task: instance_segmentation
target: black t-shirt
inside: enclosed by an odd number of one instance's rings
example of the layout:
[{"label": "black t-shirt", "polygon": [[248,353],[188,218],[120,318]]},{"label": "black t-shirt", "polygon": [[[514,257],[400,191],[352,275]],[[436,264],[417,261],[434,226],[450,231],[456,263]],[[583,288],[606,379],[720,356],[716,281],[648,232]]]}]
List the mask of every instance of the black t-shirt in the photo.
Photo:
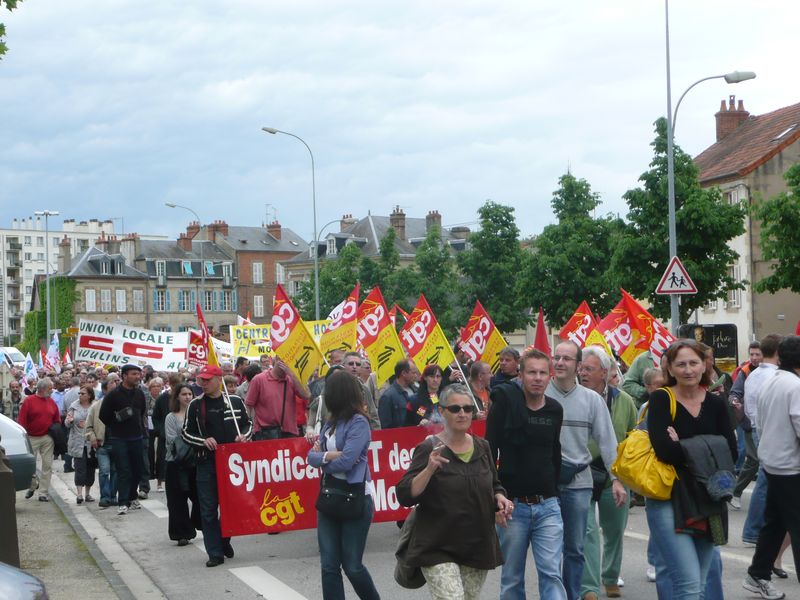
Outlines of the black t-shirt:
[{"label": "black t-shirt", "polygon": [[[135,439],[143,437],[144,427],[144,420],[146,416],[146,401],[143,392],[138,386],[132,389],[128,389],[124,385],[120,385],[104,396],[100,409],[99,418],[106,425],[108,438]],[[116,415],[124,416],[120,411],[132,413],[125,420],[119,421]]]},{"label": "black t-shirt", "polygon": [[207,437],[213,438],[219,443],[226,443],[235,441],[226,439],[226,433],[224,425],[224,418],[225,402],[222,396],[214,398],[205,395],[202,401],[205,402],[205,429]]},{"label": "black t-shirt", "polygon": [[526,406],[523,393],[515,383],[500,385],[491,394],[492,404],[487,418],[486,437],[494,456],[499,458],[498,474],[502,485],[507,489],[509,498],[537,495],[548,497],[558,495],[557,484],[560,470],[561,458],[560,432],[563,419],[563,409],[559,402],[546,396],[544,405],[539,410],[531,410]]}]

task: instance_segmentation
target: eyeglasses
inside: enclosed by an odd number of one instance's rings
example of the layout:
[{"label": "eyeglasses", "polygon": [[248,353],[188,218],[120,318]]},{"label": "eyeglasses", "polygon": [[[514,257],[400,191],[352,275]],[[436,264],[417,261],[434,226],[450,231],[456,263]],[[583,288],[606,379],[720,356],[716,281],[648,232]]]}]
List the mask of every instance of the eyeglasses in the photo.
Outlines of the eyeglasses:
[{"label": "eyeglasses", "polygon": [[466,413],[471,415],[476,412],[476,408],[473,404],[467,405],[458,405],[454,404],[443,407],[452,414],[457,414],[462,411]]},{"label": "eyeglasses", "polygon": [[353,366],[360,367],[362,363],[358,362],[352,362],[352,361],[346,363],[346,366]]},{"label": "eyeglasses", "polygon": [[565,362],[569,362],[576,361],[576,357],[566,356],[557,355],[553,356],[553,363],[557,363],[561,361]]}]

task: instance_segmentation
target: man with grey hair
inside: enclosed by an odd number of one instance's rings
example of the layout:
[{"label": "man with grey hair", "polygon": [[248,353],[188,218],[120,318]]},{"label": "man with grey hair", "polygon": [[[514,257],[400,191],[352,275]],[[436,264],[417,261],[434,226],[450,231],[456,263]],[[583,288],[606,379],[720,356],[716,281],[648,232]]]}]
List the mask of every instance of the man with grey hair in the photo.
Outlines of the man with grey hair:
[{"label": "man with grey hair", "polygon": [[[599,599],[601,579],[608,598],[620,597],[618,582],[622,559],[623,537],[628,517],[629,503],[617,504],[612,492],[612,483],[596,442],[592,439],[588,444],[592,459],[591,467],[594,485],[587,523],[587,530],[584,546],[585,564],[581,584],[581,599],[594,600]],[[621,442],[637,423],[637,411],[633,400],[627,393],[609,385],[609,380],[615,366],[610,356],[600,346],[589,346],[583,349],[578,375],[583,386],[598,393],[604,399],[610,415],[617,443]],[[602,555],[602,571],[601,562],[600,528],[603,534]],[[599,513],[599,525],[596,517]]]},{"label": "man with grey hair", "polygon": [[519,371],[519,365],[520,355],[518,351],[511,346],[506,346],[499,354],[499,364],[497,373],[491,378],[490,387],[493,389],[500,384],[508,382],[518,377]]},{"label": "man with grey hair", "polygon": [[50,427],[55,424],[60,426],[61,420],[58,408],[50,396],[53,388],[52,381],[46,377],[37,381],[35,393],[27,396],[21,406],[19,415],[18,422],[27,432],[34,456],[40,455],[41,459],[41,476],[34,475],[25,498],[30,499],[38,487],[40,502],[49,502],[48,492],[50,483],[54,444],[54,440],[49,434]]}]

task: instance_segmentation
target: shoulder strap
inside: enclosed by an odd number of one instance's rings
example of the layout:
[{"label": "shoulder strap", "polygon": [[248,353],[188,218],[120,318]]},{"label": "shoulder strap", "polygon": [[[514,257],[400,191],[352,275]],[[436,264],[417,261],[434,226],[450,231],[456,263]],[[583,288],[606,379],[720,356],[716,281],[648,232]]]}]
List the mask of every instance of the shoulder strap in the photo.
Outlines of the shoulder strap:
[{"label": "shoulder strap", "polygon": [[666,386],[658,389],[664,390],[668,394],[670,401],[670,411],[671,417],[674,423],[676,415],[677,405],[677,401],[674,393],[670,387]]},{"label": "shoulder strap", "polygon": [[285,415],[286,407],[286,394],[287,382],[286,377],[288,377],[288,374],[285,374],[284,377],[282,394],[283,398],[282,410],[280,423],[278,425],[281,430],[282,430]]}]

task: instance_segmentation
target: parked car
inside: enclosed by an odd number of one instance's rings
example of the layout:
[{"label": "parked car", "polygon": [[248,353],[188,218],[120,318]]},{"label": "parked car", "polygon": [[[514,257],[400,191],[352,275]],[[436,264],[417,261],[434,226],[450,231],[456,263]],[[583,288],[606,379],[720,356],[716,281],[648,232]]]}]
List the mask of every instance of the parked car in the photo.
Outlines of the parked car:
[{"label": "parked car", "polygon": [[[36,461],[25,429],[17,423],[4,415],[0,414],[0,444],[4,448],[9,465],[14,474],[15,488],[18,491],[27,489],[36,470]],[[0,593],[0,598],[4,597]]]},{"label": "parked car", "polygon": [[5,563],[0,562],[0,598],[13,598],[21,600],[49,600],[49,598],[44,583],[38,578]]},{"label": "parked car", "polygon": [[15,367],[24,368],[26,358],[16,347],[0,347],[0,352],[10,368]]}]

